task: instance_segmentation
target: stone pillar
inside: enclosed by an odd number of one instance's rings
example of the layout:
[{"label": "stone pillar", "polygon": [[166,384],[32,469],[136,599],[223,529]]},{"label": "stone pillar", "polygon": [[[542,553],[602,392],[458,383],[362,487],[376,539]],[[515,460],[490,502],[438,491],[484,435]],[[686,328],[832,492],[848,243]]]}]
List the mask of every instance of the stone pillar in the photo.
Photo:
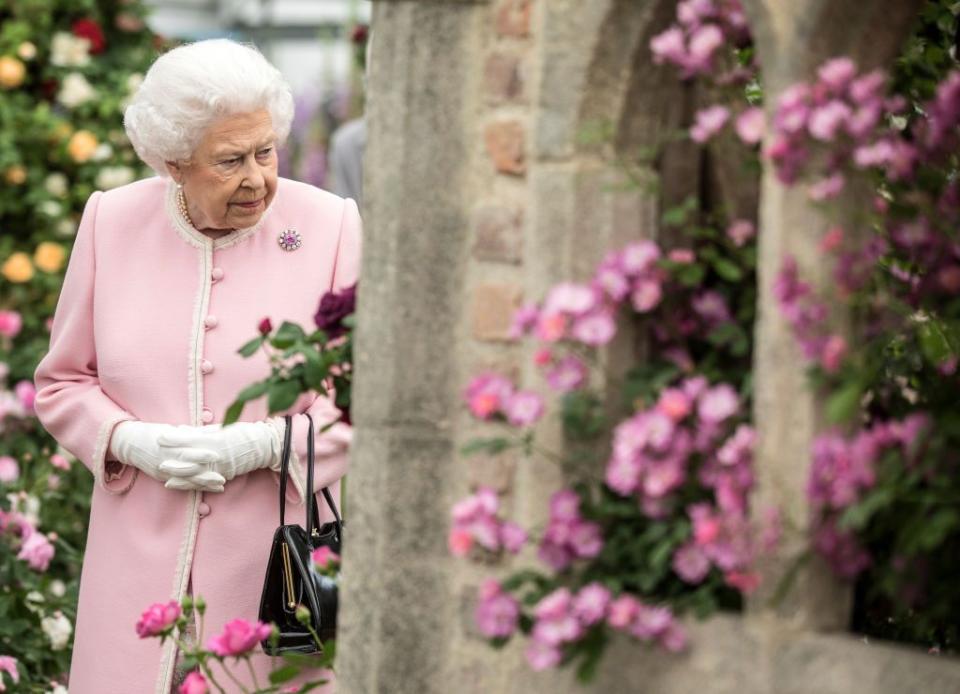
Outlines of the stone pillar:
[{"label": "stone pillar", "polygon": [[482,3],[432,1],[380,2],[375,5],[367,113],[369,137],[365,161],[364,249],[360,287],[355,357],[357,375],[354,393],[355,437],[346,495],[347,521],[337,667],[339,693],[438,694],[446,691],[437,675],[446,665],[451,634],[457,627],[455,598],[447,577],[453,568],[445,546],[451,501],[449,479],[458,467],[451,423],[460,406],[456,331],[466,302],[461,280],[470,250],[465,168],[475,143],[464,124],[473,100],[472,67],[476,62],[475,37],[481,35]]},{"label": "stone pillar", "polygon": [[[800,186],[787,189],[778,182],[771,168],[766,166],[762,179],[758,267],[759,301],[756,330],[754,415],[759,434],[756,459],[759,487],[758,506],[776,505],[784,512],[785,530],[781,552],[764,570],[764,587],[752,604],[753,612],[781,619],[776,631],[787,625],[800,629],[843,630],[849,626],[850,591],[836,582],[822,563],[815,559],[801,567],[785,600],[770,611],[771,594],[805,546],[810,512],[804,491],[810,464],[810,443],[823,424],[822,401],[808,389],[802,358],[790,329],[780,314],[771,287],[785,254],[793,254],[804,277],[823,291],[831,285],[831,269],[816,248],[829,223]],[[911,29],[922,0],[860,0],[851,3],[832,0],[744,0],[760,59],[768,118],[772,116],[778,96],[789,84],[814,78],[817,66],[833,56],[850,55],[862,70],[890,64]],[[871,202],[850,190],[838,203],[844,216]],[[842,306],[834,305],[839,320],[845,323]]]}]

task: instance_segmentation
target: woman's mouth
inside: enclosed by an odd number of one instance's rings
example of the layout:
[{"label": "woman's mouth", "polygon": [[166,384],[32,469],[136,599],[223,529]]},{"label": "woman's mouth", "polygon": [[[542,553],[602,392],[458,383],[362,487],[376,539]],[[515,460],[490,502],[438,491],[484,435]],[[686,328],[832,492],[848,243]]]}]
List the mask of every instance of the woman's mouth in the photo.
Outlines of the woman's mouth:
[{"label": "woman's mouth", "polygon": [[262,199],[251,202],[239,202],[231,203],[245,209],[254,209],[258,207],[264,199]]}]

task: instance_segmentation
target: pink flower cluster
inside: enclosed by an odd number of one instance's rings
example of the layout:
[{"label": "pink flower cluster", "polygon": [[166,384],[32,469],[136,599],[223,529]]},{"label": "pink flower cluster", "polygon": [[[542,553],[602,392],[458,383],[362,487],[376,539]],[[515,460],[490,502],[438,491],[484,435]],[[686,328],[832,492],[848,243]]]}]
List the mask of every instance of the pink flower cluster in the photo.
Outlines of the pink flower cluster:
[{"label": "pink flower cluster", "polygon": [[654,407],[639,412],[616,427],[611,458],[608,462],[605,477],[607,486],[623,496],[637,495],[644,513],[653,518],[663,518],[671,507],[672,494],[686,482],[693,455],[699,455],[709,462],[701,469],[701,481],[711,486],[732,506],[745,506],[745,495],[752,482],[752,441],[744,434],[724,448],[724,462],[711,460],[720,439],[732,419],[740,413],[740,402],[736,391],[728,384],[719,384],[711,387],[703,377],[693,377],[684,380],[679,386],[665,389]]},{"label": "pink flower cluster", "polygon": [[[726,45],[739,46],[746,44],[750,39],[749,25],[739,0],[684,0],[677,5],[677,23],[653,38],[650,45],[656,64],[668,63],[680,68],[683,79],[714,73],[717,66],[719,50]],[[739,68],[718,76],[718,82],[746,81],[752,71]]]},{"label": "pink flower cluster", "polygon": [[744,513],[737,511],[724,511],[704,503],[691,505],[687,510],[692,524],[692,538],[674,553],[672,567],[677,575],[686,583],[696,585],[705,579],[712,567],[717,567],[723,574],[727,584],[745,593],[752,592],[759,584],[759,575],[752,570],[757,550],[754,532]]},{"label": "pink flower cluster", "polygon": [[859,502],[876,481],[876,464],[885,450],[898,447],[909,461],[913,457],[922,434],[930,428],[930,418],[922,413],[915,413],[900,421],[879,422],[848,437],[836,432],[828,432],[817,437],[813,444],[813,462],[807,484],[807,495],[818,518],[814,533],[814,545],[818,552],[825,557],[837,574],[851,579],[870,564],[870,558],[857,542],[853,533],[841,529],[835,524],[840,512]]},{"label": "pink flower cluster", "polygon": [[514,426],[525,427],[535,424],[543,415],[544,406],[542,397],[535,392],[522,390],[515,390],[513,384],[503,376],[490,372],[486,372],[475,377],[465,389],[464,398],[472,414],[479,419],[489,420],[499,416]]},{"label": "pink flower cluster", "polygon": [[481,585],[478,595],[478,601],[474,612],[475,622],[481,634],[492,639],[506,638],[510,636],[516,631],[520,612],[520,605],[516,598],[503,590],[501,584],[494,579],[486,579]]},{"label": "pink flower cluster", "polygon": [[[778,177],[784,184],[792,184],[810,163],[825,162],[808,192],[813,200],[826,200],[837,196],[846,186],[845,168],[853,167],[861,169],[876,167],[882,169],[890,180],[902,180],[912,176],[918,159],[917,148],[905,140],[899,132],[887,125],[889,118],[904,113],[907,102],[901,97],[885,98],[887,75],[881,69],[858,75],[856,63],[847,57],[836,57],[822,64],[813,83],[798,83],[786,89],[779,97],[773,123],[773,136],[765,154],[774,165]],[[829,157],[814,158],[819,143],[831,146]]]},{"label": "pink flower cluster", "polygon": [[782,266],[774,281],[773,294],[779,305],[782,314],[789,324],[805,358],[809,360],[819,362],[823,369],[829,373],[838,371],[847,352],[846,342],[842,336],[828,334],[825,329],[828,312],[827,306],[816,297],[810,285],[800,279],[795,257],[789,255],[784,258]]},{"label": "pink flower cluster", "polygon": [[572,489],[561,489],[553,494],[550,501],[550,512],[548,525],[541,540],[538,554],[539,558],[556,571],[564,570],[576,559],[592,558],[597,556],[603,548],[603,539],[600,526],[596,523],[582,519],[580,511],[580,498]]},{"label": "pink flower cluster", "polygon": [[499,509],[499,499],[497,493],[491,488],[481,487],[477,492],[454,505],[451,513],[453,522],[448,539],[449,550],[455,556],[462,557],[467,555],[475,543],[492,552],[497,552],[502,549],[514,554],[520,551],[527,540],[527,533],[518,525],[510,521],[502,521],[496,516]]},{"label": "pink flower cluster", "polygon": [[614,599],[609,589],[598,583],[589,583],[574,594],[567,588],[558,588],[540,600],[534,608],[534,623],[531,633],[531,641],[526,650],[526,657],[532,669],[539,671],[557,666],[562,660],[564,646],[580,640],[589,629],[603,623],[616,630],[623,631],[644,642],[655,642],[670,652],[685,650],[687,643],[686,636],[668,607],[645,604],[630,594],[624,594]]}]

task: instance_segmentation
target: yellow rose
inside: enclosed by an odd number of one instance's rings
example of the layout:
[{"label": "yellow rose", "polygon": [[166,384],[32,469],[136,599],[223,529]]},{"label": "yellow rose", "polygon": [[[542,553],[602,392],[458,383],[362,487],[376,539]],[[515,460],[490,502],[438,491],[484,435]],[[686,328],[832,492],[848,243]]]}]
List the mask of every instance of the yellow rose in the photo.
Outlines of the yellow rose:
[{"label": "yellow rose", "polygon": [[68,144],[67,149],[68,153],[73,160],[78,163],[82,163],[90,159],[99,144],[95,135],[89,131],[85,130],[79,130],[73,134]]},{"label": "yellow rose", "polygon": [[7,280],[14,283],[23,283],[28,281],[34,276],[34,269],[28,254],[21,252],[16,252],[7,258],[0,271]]},{"label": "yellow rose", "polygon": [[0,87],[11,89],[20,86],[24,80],[26,71],[23,63],[19,60],[11,56],[2,56],[0,59]]},{"label": "yellow rose", "polygon": [[15,165],[8,168],[5,173],[5,178],[8,183],[12,185],[20,185],[24,183],[27,177],[27,173],[24,167],[20,165]]},{"label": "yellow rose", "polygon": [[44,242],[38,245],[34,255],[34,264],[41,270],[48,273],[56,273],[62,268],[65,260],[65,253],[64,249],[60,244],[53,242]]}]

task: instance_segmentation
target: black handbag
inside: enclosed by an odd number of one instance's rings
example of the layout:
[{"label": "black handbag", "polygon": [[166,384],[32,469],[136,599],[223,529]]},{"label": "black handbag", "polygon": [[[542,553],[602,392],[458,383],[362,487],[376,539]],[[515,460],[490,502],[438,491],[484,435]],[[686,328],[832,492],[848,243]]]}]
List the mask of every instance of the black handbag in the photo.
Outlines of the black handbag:
[{"label": "black handbag", "polygon": [[309,610],[311,626],[323,642],[335,636],[338,599],[338,579],[319,573],[311,560],[311,553],[324,545],[339,555],[342,543],[343,522],[328,488],[323,488],[322,493],[334,516],[334,521],[320,525],[315,494],[309,492],[313,487],[314,463],[314,426],[312,418],[308,415],[306,522],[306,529],[298,524],[285,524],[285,495],[291,448],[292,425],[289,414],[285,418],[285,431],[281,461],[281,472],[279,492],[280,524],[273,537],[259,608],[259,621],[274,622],[279,629],[279,639],[276,646],[271,645],[269,637],[260,643],[265,653],[272,655],[291,653],[312,654],[320,650],[308,628],[297,620],[295,613],[300,604]]}]

